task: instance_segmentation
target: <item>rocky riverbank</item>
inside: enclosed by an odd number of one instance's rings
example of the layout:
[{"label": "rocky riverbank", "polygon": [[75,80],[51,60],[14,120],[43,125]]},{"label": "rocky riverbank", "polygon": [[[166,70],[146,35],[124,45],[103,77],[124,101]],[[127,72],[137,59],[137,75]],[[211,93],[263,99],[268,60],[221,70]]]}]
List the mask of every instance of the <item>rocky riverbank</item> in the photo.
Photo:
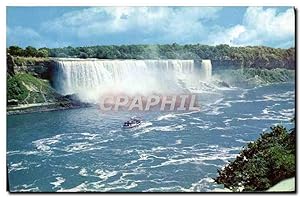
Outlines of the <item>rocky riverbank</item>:
[{"label": "rocky riverbank", "polygon": [[7,115],[14,115],[27,113],[42,112],[59,110],[72,109],[74,109],[84,107],[90,107],[91,105],[87,103],[78,103],[69,101],[65,101],[65,102],[43,103],[27,104],[22,104],[14,106],[8,106],[7,109]]}]

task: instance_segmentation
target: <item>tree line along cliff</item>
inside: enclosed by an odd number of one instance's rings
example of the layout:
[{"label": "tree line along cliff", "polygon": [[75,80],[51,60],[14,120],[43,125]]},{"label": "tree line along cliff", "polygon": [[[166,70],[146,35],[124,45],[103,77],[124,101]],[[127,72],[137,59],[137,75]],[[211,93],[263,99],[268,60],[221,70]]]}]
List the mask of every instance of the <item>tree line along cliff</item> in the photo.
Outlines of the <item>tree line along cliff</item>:
[{"label": "tree line along cliff", "polygon": [[16,46],[11,46],[7,48],[7,53],[13,56],[34,57],[44,58],[51,57],[68,57],[87,58],[110,59],[192,59],[196,61],[201,61],[201,59],[211,59],[214,66],[214,68],[239,68],[243,67],[254,68],[268,68],[266,69],[278,68],[295,69],[295,48],[284,49],[261,46],[255,46],[235,47],[224,44],[213,46],[197,44],[180,45],[175,43],[174,44],[154,45],[122,45],[96,46],[74,47],[69,46],[60,48],[41,48],[37,49],[33,47],[29,46],[23,49],[23,48]]}]

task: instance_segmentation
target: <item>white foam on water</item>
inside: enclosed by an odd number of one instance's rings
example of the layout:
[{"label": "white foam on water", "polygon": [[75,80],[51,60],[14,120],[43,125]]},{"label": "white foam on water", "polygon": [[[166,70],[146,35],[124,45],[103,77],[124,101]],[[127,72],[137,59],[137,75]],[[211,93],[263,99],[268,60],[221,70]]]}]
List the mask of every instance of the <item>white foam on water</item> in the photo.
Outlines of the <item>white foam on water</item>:
[{"label": "white foam on water", "polygon": [[168,120],[176,117],[176,114],[170,113],[172,114],[168,114],[160,116],[156,119],[159,121],[164,120]]},{"label": "white foam on water", "polygon": [[51,146],[57,144],[59,142],[60,142],[61,135],[56,135],[50,138],[45,138],[38,140],[32,142],[35,146],[37,150],[44,152],[52,153],[51,152]]},{"label": "white foam on water", "polygon": [[282,115],[282,116],[287,117],[293,118],[295,115],[295,109],[283,109],[278,112]]},{"label": "white foam on water", "polygon": [[171,186],[167,187],[168,186],[164,187],[160,187],[147,189],[142,192],[177,192],[184,191],[184,188],[180,186]]},{"label": "white foam on water", "polygon": [[77,169],[81,167],[77,166],[71,166],[67,164],[65,167],[67,169]]},{"label": "white foam on water", "polygon": [[[129,173],[122,173],[121,177],[118,179],[109,183],[104,184],[103,181],[104,180],[93,182],[84,182],[72,188],[68,189],[64,188],[57,191],[62,192],[77,192],[81,191],[98,192],[107,192],[116,190],[120,189],[125,191],[136,187],[137,185],[136,181],[129,180],[124,177]],[[110,172],[112,173],[110,177],[115,176],[115,173],[117,172]]]},{"label": "white foam on water", "polygon": [[238,97],[243,99],[244,97],[245,99],[247,92],[248,94],[248,90],[243,90],[241,94],[239,95],[238,96]]},{"label": "white foam on water", "polygon": [[252,141],[242,139],[238,139],[235,141],[240,142],[244,144],[247,144],[251,142]]},{"label": "white foam on water", "polygon": [[63,183],[65,182],[65,179],[62,177],[56,177],[56,181],[54,182],[50,182],[51,185],[53,185],[52,189],[54,189],[58,187]]},{"label": "white foam on water", "polygon": [[79,176],[80,175],[85,177],[88,176],[88,173],[86,168],[82,168],[79,172]]},{"label": "white foam on water", "polygon": [[228,130],[232,128],[229,127],[213,127],[211,128],[207,129],[209,130]]},{"label": "white foam on water", "polygon": [[[139,156],[136,160],[132,160],[128,163],[124,165],[124,170],[113,171],[102,169],[97,169],[89,175],[86,168],[81,168],[81,176],[88,176],[99,177],[101,181],[84,182],[71,188],[61,188],[57,191],[64,192],[93,191],[103,192],[116,191],[131,191],[141,183],[147,184],[149,182],[153,182],[159,184],[174,184],[174,186],[165,186],[145,189],[145,191],[206,191],[208,187],[201,183],[210,183],[209,179],[204,180],[204,179],[192,184],[189,188],[185,188],[179,185],[179,182],[172,180],[156,178],[150,179],[148,178],[154,176],[146,169],[153,168],[160,168],[165,166],[190,164],[215,166],[217,169],[221,166],[211,163],[207,163],[207,161],[222,160],[227,162],[227,160],[236,156],[236,155],[228,152],[240,149],[240,147],[226,148],[215,145],[208,145],[204,148],[200,148],[196,145],[178,148],[173,146],[179,143],[181,145],[181,139],[169,147],[155,147],[149,150],[136,150]],[[110,177],[118,176],[116,175],[121,173],[120,177],[110,182],[107,182]],[[135,175],[139,176],[143,174],[145,180],[141,179],[135,180],[134,177]],[[165,156],[158,156],[161,153],[169,152],[169,154]],[[153,162],[156,161],[154,165],[145,165]]]},{"label": "white foam on water", "polygon": [[90,148],[94,145],[88,142],[75,142],[77,143],[73,143],[67,146],[66,145],[65,151],[68,152],[78,152],[84,150],[89,150],[89,148]]},{"label": "white foam on water", "polygon": [[294,101],[295,99],[295,92],[293,91],[287,91],[287,92],[280,94],[271,94],[263,95],[264,100],[269,101]]},{"label": "white foam on water", "polygon": [[[50,183],[60,191],[68,191],[72,192],[87,191],[114,191],[118,190],[125,191],[132,191],[142,183],[145,185],[152,183],[162,184],[154,188],[146,188],[145,191],[185,191],[190,192],[194,191],[199,192],[214,190],[217,186],[211,181],[210,174],[205,173],[203,178],[199,174],[199,180],[184,187],[181,182],[176,182],[167,178],[157,178],[154,171],[162,171],[168,166],[176,169],[181,173],[181,165],[191,165],[199,166],[199,168],[209,166],[212,168],[217,169],[229,160],[235,158],[237,154],[241,149],[238,145],[243,145],[249,142],[243,133],[231,139],[234,142],[241,142],[235,147],[224,147],[219,144],[209,144],[202,143],[190,145],[188,140],[179,133],[175,133],[177,137],[165,144],[160,144],[154,145],[148,149],[143,149],[147,147],[131,145],[126,151],[120,148],[112,150],[119,151],[123,154],[128,154],[134,158],[129,160],[121,167],[112,166],[108,169],[103,166],[98,166],[92,169],[88,166],[69,165],[67,166],[57,166],[69,169],[79,169],[74,171],[86,179],[93,177],[90,182],[88,181],[74,185],[69,188],[62,188],[64,178],[60,179]],[[96,149],[106,148],[105,146],[99,147],[99,144],[104,144],[113,141],[120,142],[116,138],[123,139],[127,135],[135,137],[150,132],[188,131],[187,122],[192,121],[193,127],[220,130],[220,131],[229,129],[230,124],[242,121],[239,125],[243,127],[250,124],[248,120],[279,120],[283,119],[288,120],[283,116],[292,115],[294,111],[291,109],[284,109],[276,112],[273,107],[280,104],[277,103],[269,106],[256,114],[250,114],[240,117],[222,117],[220,123],[224,123],[227,127],[221,127],[221,126],[202,119],[196,115],[191,117],[191,113],[168,114],[155,117],[153,122],[147,122],[142,126],[129,131],[135,132],[125,132],[121,129],[110,130],[105,137],[117,137],[113,139],[102,138],[101,134],[95,134],[87,132],[79,133],[68,133],[38,140],[33,142],[35,149],[31,154],[42,154],[57,150],[60,155],[62,150],[71,154]],[[231,106],[235,101],[225,101],[225,99],[219,99],[210,105],[208,110],[212,109],[213,113],[218,113],[223,109]],[[232,137],[234,134],[227,135],[226,132],[216,132],[220,134],[220,140],[229,141],[226,138]],[[24,152],[19,150],[7,152],[9,156],[28,153],[31,151]],[[33,184],[30,189],[23,187],[17,191],[24,190],[32,191],[36,188]],[[173,119],[182,121],[187,124],[172,124]],[[16,163],[13,167],[24,167],[23,164]],[[269,101],[264,98],[255,100],[255,101]],[[255,126],[251,126],[254,132],[258,132]],[[251,102],[248,100],[241,100],[241,102]],[[45,156],[54,157],[55,154]],[[169,182],[171,186],[164,186]],[[289,99],[286,94],[284,99]],[[173,135],[173,133],[164,133],[167,134]],[[162,121],[157,125],[157,121]],[[213,111],[214,107],[217,110]]]},{"label": "white foam on water", "polygon": [[18,163],[11,163],[9,166],[8,173],[16,171],[25,170],[30,168],[26,166],[22,166],[24,165],[22,161]]},{"label": "white foam on water", "polygon": [[[45,154],[45,153],[54,157],[61,157],[76,153],[95,150],[99,150],[105,147],[100,145],[115,140],[113,139],[104,139],[98,134],[84,132],[82,133],[68,133],[56,135],[54,136],[33,141],[32,143],[36,148],[37,151],[31,151],[23,152],[17,151],[10,153],[11,155],[18,154]],[[59,154],[56,153],[59,152]]]},{"label": "white foam on water", "polygon": [[190,188],[185,188],[181,191],[186,192],[207,192],[211,190],[212,185],[218,186],[215,182],[211,177],[205,177],[201,179],[198,182],[194,183],[193,182]]},{"label": "white foam on water", "polygon": [[186,126],[186,124],[179,124],[181,125],[175,124],[171,124],[173,125],[162,126],[158,126],[148,127],[141,129],[142,130],[133,134],[133,137],[138,137],[144,134],[151,132],[165,132],[180,131],[184,131],[184,130]]},{"label": "white foam on water", "polygon": [[40,189],[37,187],[33,187],[31,188],[21,189],[11,190],[11,192],[40,192]]},{"label": "white foam on water", "polygon": [[97,175],[95,176],[97,176],[104,181],[111,177],[115,176],[115,174],[116,176],[118,172],[116,171],[110,171],[101,169],[97,169],[97,171],[96,169],[94,173]]},{"label": "white foam on water", "polygon": [[231,138],[233,137],[229,135],[225,135],[224,134],[220,135],[222,137],[227,138]]},{"label": "white foam on water", "polygon": [[182,140],[180,139],[178,140],[176,140],[175,144],[177,145],[182,144]]},{"label": "white foam on water", "polygon": [[80,184],[72,188],[68,189],[60,188],[62,189],[57,190],[57,192],[81,192],[88,191],[87,188],[87,181],[85,182]]},{"label": "white foam on water", "polygon": [[9,151],[8,150],[7,155],[11,156],[16,155],[27,155],[25,156],[31,155],[35,155],[39,154],[39,151],[22,151],[16,150],[18,151]]}]

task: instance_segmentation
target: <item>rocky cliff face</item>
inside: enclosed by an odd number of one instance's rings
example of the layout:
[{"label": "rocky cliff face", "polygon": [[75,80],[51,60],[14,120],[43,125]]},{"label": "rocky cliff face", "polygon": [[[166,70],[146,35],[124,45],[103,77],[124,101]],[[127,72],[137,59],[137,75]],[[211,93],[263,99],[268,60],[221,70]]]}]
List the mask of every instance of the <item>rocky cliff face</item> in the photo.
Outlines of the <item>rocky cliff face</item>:
[{"label": "rocky cliff face", "polygon": [[13,75],[21,72],[30,74],[38,78],[50,80],[55,62],[52,60],[48,58],[41,58],[21,57],[14,57],[10,55],[7,55],[7,72],[9,75]]}]

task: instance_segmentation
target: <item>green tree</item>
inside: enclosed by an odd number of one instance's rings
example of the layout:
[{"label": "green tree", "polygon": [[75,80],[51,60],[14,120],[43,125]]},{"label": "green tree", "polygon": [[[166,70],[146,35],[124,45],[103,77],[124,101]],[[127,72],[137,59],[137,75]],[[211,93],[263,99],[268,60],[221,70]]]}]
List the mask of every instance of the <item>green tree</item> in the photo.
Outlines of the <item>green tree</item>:
[{"label": "green tree", "polygon": [[49,55],[49,51],[45,49],[38,49],[36,56],[39,57],[48,57]]},{"label": "green tree", "polygon": [[24,51],[21,47],[15,46],[10,46],[7,51],[10,55],[17,56],[24,56]]},{"label": "green tree", "polygon": [[38,52],[37,49],[31,46],[29,46],[25,48],[25,54],[23,54],[27,57],[36,57]]},{"label": "green tree", "polygon": [[88,58],[88,54],[84,52],[80,52],[79,56],[77,57],[85,59]]},{"label": "green tree", "polygon": [[264,133],[255,141],[248,144],[239,154],[234,161],[232,161],[221,170],[218,170],[219,175],[215,180],[217,183],[222,184],[226,187],[233,190],[238,190],[242,185],[244,189],[243,191],[264,191],[284,179],[294,177],[296,174],[295,156],[296,148],[296,144],[295,127],[289,131],[281,125],[271,127],[271,133]]}]

